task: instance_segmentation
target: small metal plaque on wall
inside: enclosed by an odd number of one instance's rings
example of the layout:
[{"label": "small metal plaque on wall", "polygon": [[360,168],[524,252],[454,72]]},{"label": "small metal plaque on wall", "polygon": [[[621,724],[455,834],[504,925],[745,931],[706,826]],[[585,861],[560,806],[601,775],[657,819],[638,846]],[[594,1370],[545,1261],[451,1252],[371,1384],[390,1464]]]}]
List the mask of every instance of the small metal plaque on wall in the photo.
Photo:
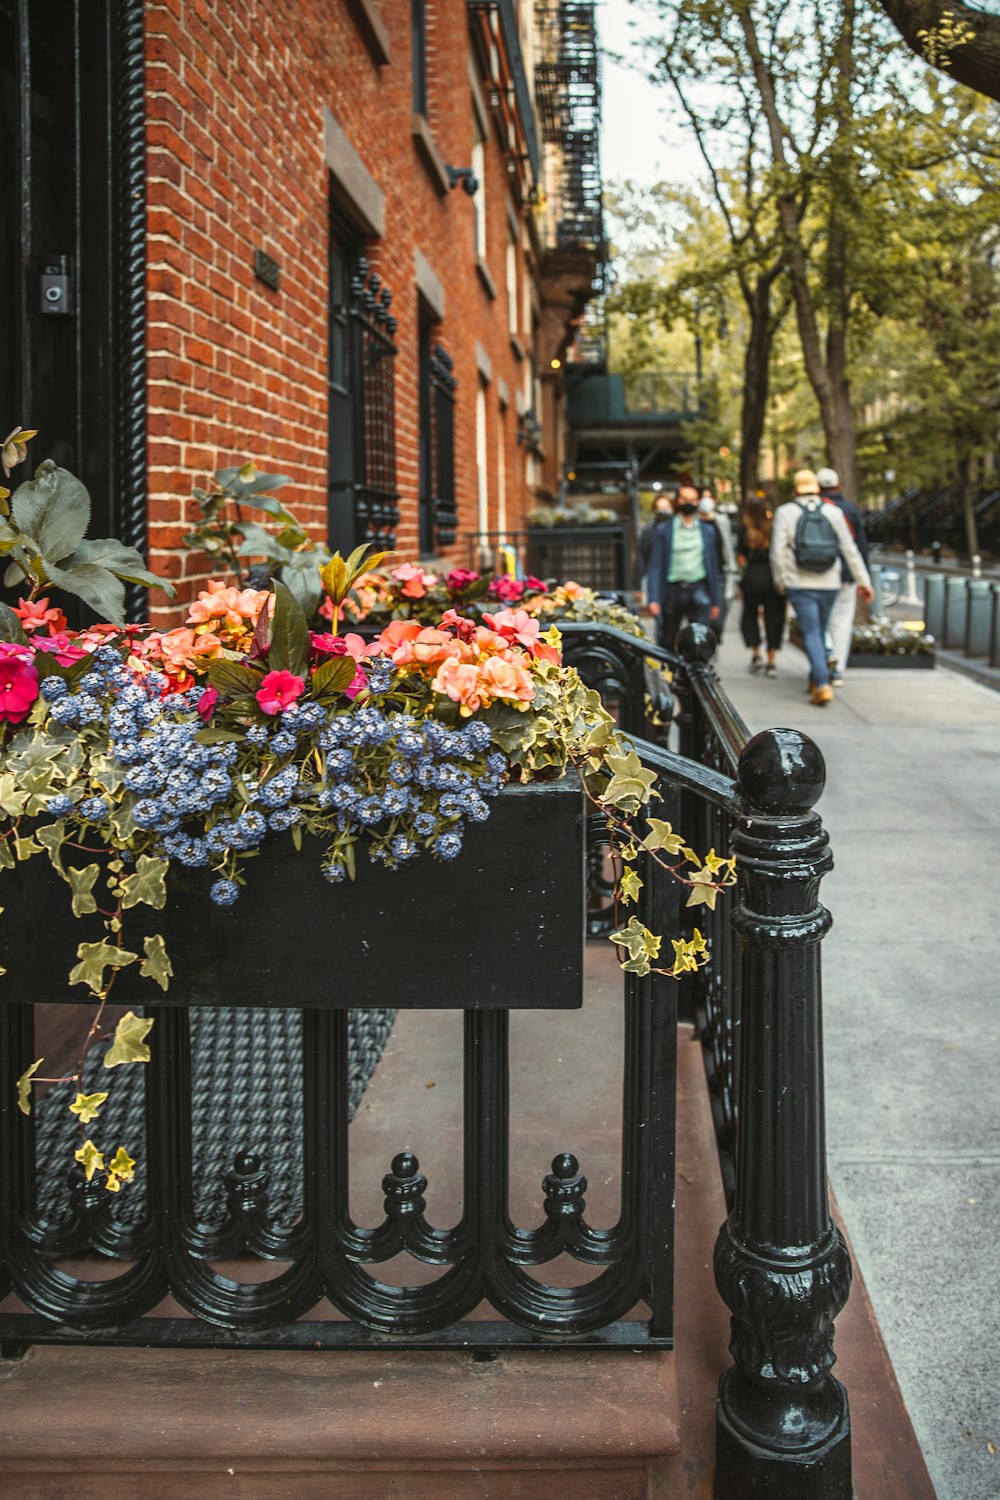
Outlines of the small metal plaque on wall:
[{"label": "small metal plaque on wall", "polygon": [[254,252],[254,272],[257,277],[276,292],[279,288],[280,280],[280,268],[277,262],[264,251],[258,248]]}]

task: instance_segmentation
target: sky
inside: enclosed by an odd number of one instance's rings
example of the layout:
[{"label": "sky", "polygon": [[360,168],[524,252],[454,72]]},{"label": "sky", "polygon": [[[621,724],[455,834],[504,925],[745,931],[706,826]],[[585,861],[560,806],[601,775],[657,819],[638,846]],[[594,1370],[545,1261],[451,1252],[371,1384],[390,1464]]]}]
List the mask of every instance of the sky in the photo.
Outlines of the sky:
[{"label": "sky", "polygon": [[679,127],[671,123],[668,89],[649,82],[642,68],[625,66],[607,57],[608,52],[636,57],[636,26],[628,24],[636,17],[636,8],[627,0],[600,0],[597,15],[599,40],[605,52],[603,60],[603,99],[602,170],[606,183],[629,177],[638,183],[651,184],[661,180],[691,182],[699,178],[700,159],[694,146]]}]

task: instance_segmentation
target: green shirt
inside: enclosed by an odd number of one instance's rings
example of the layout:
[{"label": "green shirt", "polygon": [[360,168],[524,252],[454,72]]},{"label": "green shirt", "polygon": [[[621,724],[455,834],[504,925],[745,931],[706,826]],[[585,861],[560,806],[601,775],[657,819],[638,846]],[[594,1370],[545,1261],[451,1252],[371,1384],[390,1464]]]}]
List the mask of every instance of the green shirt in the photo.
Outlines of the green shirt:
[{"label": "green shirt", "polygon": [[674,517],[673,524],[671,558],[667,582],[699,582],[707,576],[701,525],[696,521],[688,527],[680,517]]}]

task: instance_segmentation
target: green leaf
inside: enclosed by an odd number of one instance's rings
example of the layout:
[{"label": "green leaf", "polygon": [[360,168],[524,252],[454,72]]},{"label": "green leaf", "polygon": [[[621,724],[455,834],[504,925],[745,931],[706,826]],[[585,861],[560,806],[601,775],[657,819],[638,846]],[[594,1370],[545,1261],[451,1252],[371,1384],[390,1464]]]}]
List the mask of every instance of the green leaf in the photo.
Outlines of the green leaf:
[{"label": "green leaf", "polygon": [[83,539],[90,519],[91,506],[89,492],[77,477],[47,460],[39,466],[34,479],[21,484],[11,497],[11,508],[14,519],[20,530],[37,543],[48,572],[50,562],[56,563],[70,555]]},{"label": "green leaf", "polygon": [[97,902],[91,891],[100,873],[99,867],[95,862],[83,868],[68,867],[65,873],[71,888],[72,896],[71,902],[73,915],[78,917],[97,910]]},{"label": "green leaf", "polygon": [[227,743],[242,743],[245,737],[242,733],[211,727],[206,727],[195,734],[194,739],[196,743],[209,745]]},{"label": "green leaf", "polygon": [[88,1139],[81,1148],[74,1153],[74,1159],[84,1167],[85,1175],[88,1182],[92,1179],[96,1171],[103,1169],[104,1165],[103,1155],[94,1144],[92,1140]]},{"label": "green leaf", "polygon": [[109,570],[93,563],[87,563],[62,569],[47,561],[44,569],[50,583],[84,600],[102,619],[118,624],[124,623],[125,589],[123,582]]},{"label": "green leaf", "polygon": [[162,590],[172,599],[176,592],[171,583],[148,570],[142,556],[136,549],[126,546],[114,538],[83,540],[68,560],[67,568],[93,564],[106,569],[124,581]]},{"label": "green leaf", "polygon": [[169,860],[140,854],[138,858],[135,872],[121,879],[122,905],[126,909],[141,903],[159,910],[165,906],[167,898],[165,879],[169,868]]},{"label": "green leaf", "polygon": [[81,943],[77,949],[78,964],[71,969],[69,976],[69,984],[85,984],[97,995],[101,995],[105,988],[104,970],[107,966],[117,970],[137,960],[139,955],[102,941],[93,943]]},{"label": "green leaf", "polygon": [[357,673],[357,665],[351,656],[343,656],[323,663],[312,675],[310,682],[311,695],[317,699],[330,698],[341,694],[351,685]]},{"label": "green leaf", "polygon": [[143,938],[146,956],[140,966],[140,975],[153,979],[163,991],[167,991],[173,972],[162,935],[157,934]]},{"label": "green leaf", "polygon": [[635,870],[631,867],[627,867],[624,871],[620,883],[621,897],[624,903],[628,904],[636,902],[643,887],[644,882]]},{"label": "green leaf", "polygon": [[44,1058],[39,1058],[25,1071],[17,1081],[17,1091],[18,1107],[23,1114],[30,1115],[31,1111],[30,1098],[33,1085],[33,1076],[44,1060]]},{"label": "green leaf", "polygon": [[606,755],[606,766],[614,773],[601,799],[602,803],[618,807],[627,812],[633,812],[649,798],[657,778],[656,772],[644,769],[640,758],[636,752],[628,751],[624,756]]},{"label": "green leaf", "polygon": [[309,553],[293,553],[281,571],[283,579],[308,619],[315,615],[321,599],[322,591],[317,554]]},{"label": "green leaf", "polygon": [[254,522],[240,522],[240,529],[244,539],[238,550],[238,556],[261,556],[287,565],[293,555],[289,550],[281,545],[276,538]]},{"label": "green leaf", "polygon": [[27,800],[27,794],[17,786],[14,775],[8,771],[4,771],[0,776],[0,809],[11,818],[18,817],[23,813]]},{"label": "green leaf", "polygon": [[703,869],[695,872],[691,878],[692,884],[686,904],[689,908],[703,903],[714,911],[719,893],[718,887],[713,883],[714,879],[711,870]]},{"label": "green leaf", "polygon": [[633,916],[626,927],[610,935],[610,941],[626,949],[629,955],[628,960],[621,966],[627,971],[642,976],[649,974],[651,967],[650,960],[659,956],[662,939],[652,933],[641,923],[637,917]]},{"label": "green leaf", "polygon": [[275,606],[271,629],[271,640],[268,656],[268,665],[271,670],[285,670],[304,679],[307,671],[309,644],[309,628],[304,612],[287,587],[279,581],[274,584]]},{"label": "green leaf", "polygon": [[[24,630],[20,619],[9,605],[0,602],[0,641],[22,644],[28,643],[28,637]],[[39,653],[40,657],[45,653]]]},{"label": "green leaf", "polygon": [[140,1018],[130,1011],[118,1021],[113,1042],[104,1058],[104,1066],[109,1069],[124,1064],[136,1062],[149,1063],[151,1056],[150,1048],[144,1041],[154,1023],[154,1018]]},{"label": "green leaf", "polygon": [[37,840],[47,852],[53,866],[63,879],[68,880],[68,876],[63,866],[61,854],[62,847],[66,840],[65,822],[60,821],[55,823],[39,826],[34,831],[34,835]]},{"label": "green leaf", "polygon": [[231,696],[235,694],[255,693],[261,685],[262,673],[242,664],[222,659],[217,659],[209,662],[207,675],[211,686],[224,696]]}]

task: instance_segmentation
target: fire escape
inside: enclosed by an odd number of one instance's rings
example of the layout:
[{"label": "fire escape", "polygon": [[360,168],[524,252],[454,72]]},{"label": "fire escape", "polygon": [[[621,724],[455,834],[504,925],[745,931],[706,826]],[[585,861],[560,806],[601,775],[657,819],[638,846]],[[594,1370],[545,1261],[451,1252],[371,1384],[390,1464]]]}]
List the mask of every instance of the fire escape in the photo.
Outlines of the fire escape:
[{"label": "fire escape", "polygon": [[535,73],[535,91],[544,142],[555,149],[547,154],[547,188],[553,200],[556,250],[584,253],[600,265],[604,247],[600,142],[601,82],[594,0],[536,0],[536,21],[539,56]]}]

